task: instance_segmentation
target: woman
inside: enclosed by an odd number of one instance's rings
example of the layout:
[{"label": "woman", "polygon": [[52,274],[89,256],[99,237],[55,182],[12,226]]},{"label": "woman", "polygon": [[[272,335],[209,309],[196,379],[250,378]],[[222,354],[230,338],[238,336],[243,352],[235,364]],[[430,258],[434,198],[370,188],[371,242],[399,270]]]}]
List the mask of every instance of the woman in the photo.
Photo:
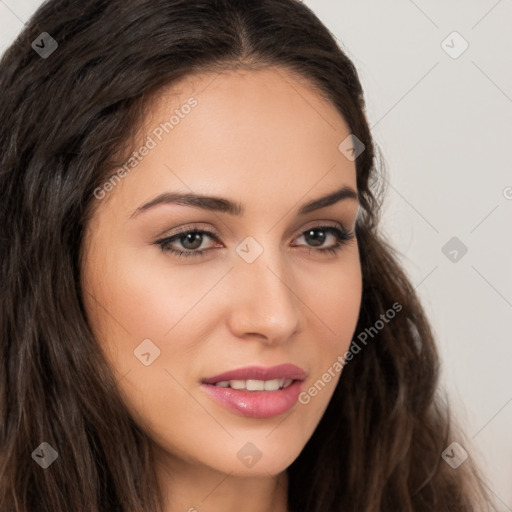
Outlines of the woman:
[{"label": "woman", "polygon": [[[50,1],[43,5],[1,61],[2,106],[1,163],[1,401],[2,405],[0,499],[1,511],[232,511],[481,511],[490,503],[476,470],[450,443],[458,439],[437,391],[439,361],[429,326],[412,286],[378,230],[379,187],[373,144],[364,111],[364,99],[356,69],[308,7],[295,0],[147,0],[136,2],[93,0],[85,2]],[[458,464],[446,463],[445,449]]]}]

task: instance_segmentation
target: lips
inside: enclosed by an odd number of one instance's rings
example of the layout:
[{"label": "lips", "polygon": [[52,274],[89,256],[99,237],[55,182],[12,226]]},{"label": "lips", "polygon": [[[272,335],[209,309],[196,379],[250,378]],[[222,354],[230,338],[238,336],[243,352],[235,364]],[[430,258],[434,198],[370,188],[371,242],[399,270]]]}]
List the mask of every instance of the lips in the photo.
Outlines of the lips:
[{"label": "lips", "polygon": [[201,381],[201,389],[216,403],[236,414],[255,419],[262,419],[276,417],[289,411],[297,402],[304,381],[306,377],[306,372],[297,366],[290,364],[283,364],[272,367],[262,367],[254,366],[237,369],[206,378]]},{"label": "lips", "polygon": [[229,371],[213,376],[202,379],[202,384],[215,384],[219,382],[235,380],[250,380],[267,381],[277,379],[287,379],[303,381],[306,377],[306,372],[298,366],[291,364],[283,364],[272,367],[250,366]]}]

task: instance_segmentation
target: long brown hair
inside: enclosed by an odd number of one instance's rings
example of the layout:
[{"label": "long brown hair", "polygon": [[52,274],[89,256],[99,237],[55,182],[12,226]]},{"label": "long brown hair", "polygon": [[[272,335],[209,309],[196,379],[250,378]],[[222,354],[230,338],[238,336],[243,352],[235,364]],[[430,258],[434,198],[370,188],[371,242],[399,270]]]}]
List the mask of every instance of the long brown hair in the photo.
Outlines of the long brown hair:
[{"label": "long brown hair", "polygon": [[[395,303],[401,304],[400,313],[374,336],[346,366],[321,422],[297,459],[289,467],[288,503],[292,512],[371,512],[482,511],[489,501],[470,459],[454,470],[440,456],[454,438],[448,411],[437,394],[439,362],[431,330],[413,288],[379,229],[380,184],[373,141],[365,115],[363,93],[356,69],[309,7],[296,0],[50,0],[39,9],[0,61],[0,88],[3,97],[0,107],[0,398],[0,508],[1,512],[160,511],[162,507],[146,435],[129,416],[117,391],[116,384],[86,321],[80,285],[80,258],[84,229],[93,211],[94,191],[123,159],[113,158],[119,149],[127,150],[150,102],[160,90],[195,72],[273,66],[289,70],[306,80],[339,110],[352,132],[366,147],[356,161],[357,183],[362,210],[356,229],[363,273],[363,299],[356,334],[368,329]],[[43,441],[58,450],[58,461],[43,471],[32,459],[32,453]],[[45,31],[59,44],[44,57],[32,45]]]}]

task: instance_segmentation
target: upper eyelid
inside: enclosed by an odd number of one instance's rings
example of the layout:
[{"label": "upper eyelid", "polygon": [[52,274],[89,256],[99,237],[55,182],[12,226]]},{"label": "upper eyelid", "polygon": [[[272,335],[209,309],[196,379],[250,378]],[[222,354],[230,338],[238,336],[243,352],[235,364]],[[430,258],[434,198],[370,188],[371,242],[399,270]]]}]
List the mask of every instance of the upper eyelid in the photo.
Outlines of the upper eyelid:
[{"label": "upper eyelid", "polygon": [[[179,235],[187,234],[191,232],[199,232],[207,234],[220,240],[221,236],[217,230],[193,224],[184,228],[180,228],[176,231],[168,235],[163,236],[161,239],[165,240],[181,236]],[[343,223],[339,221],[312,221],[311,225],[308,224],[296,232],[298,237],[306,231],[315,228],[330,227],[337,228],[343,231],[350,232],[350,229]]]},{"label": "upper eyelid", "polygon": [[[213,240],[222,243],[220,240],[220,236],[217,231],[209,228],[205,228],[195,225],[183,228],[178,231],[173,233],[158,240],[156,243],[160,243],[165,242],[169,243],[173,241],[179,240],[180,236],[183,236],[191,232],[197,232],[205,234]],[[321,221],[319,220],[310,225],[306,225],[307,227],[303,228],[296,232],[297,233],[294,239],[304,235],[304,233],[310,229],[330,228],[337,229],[348,234],[353,232],[342,223],[337,221]]]}]

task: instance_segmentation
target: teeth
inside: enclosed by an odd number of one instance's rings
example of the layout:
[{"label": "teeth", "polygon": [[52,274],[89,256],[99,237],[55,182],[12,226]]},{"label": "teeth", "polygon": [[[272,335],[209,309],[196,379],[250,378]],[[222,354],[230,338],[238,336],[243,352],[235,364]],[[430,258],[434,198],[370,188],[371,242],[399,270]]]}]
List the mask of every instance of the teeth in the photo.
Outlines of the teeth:
[{"label": "teeth", "polygon": [[291,379],[279,378],[281,379],[265,380],[267,381],[248,379],[250,380],[241,380],[221,381],[215,384],[216,386],[224,388],[230,387],[237,390],[258,391],[276,391],[280,389],[286,388],[294,381]]},{"label": "teeth", "polygon": [[232,389],[246,389],[246,381],[242,380],[231,380],[230,382],[229,380],[229,384]]},{"label": "teeth", "polygon": [[264,390],[269,391],[274,391],[278,390],[281,386],[282,382],[281,383],[282,379],[276,379],[272,380],[264,381]]},{"label": "teeth", "polygon": [[265,383],[264,381],[254,380],[247,380],[246,383],[246,389],[249,391],[263,391],[265,388]]}]

